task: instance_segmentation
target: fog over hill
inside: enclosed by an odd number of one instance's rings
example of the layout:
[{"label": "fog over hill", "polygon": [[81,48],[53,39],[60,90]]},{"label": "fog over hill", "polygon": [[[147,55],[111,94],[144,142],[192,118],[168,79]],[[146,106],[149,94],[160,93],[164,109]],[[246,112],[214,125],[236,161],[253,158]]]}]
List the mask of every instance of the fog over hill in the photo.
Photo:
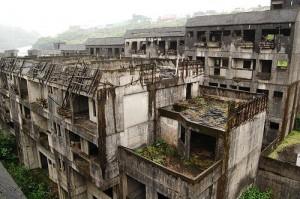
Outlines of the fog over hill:
[{"label": "fog over hill", "polygon": [[0,52],[9,49],[13,49],[22,47],[34,44],[37,40],[38,40],[39,36],[37,33],[33,32],[29,32],[17,27],[15,27],[0,25]]},{"label": "fog over hill", "polygon": [[[146,16],[140,15],[133,15],[133,17],[129,20],[114,24],[108,24],[110,25],[88,28],[83,28],[79,26],[73,26],[63,33],[59,34],[55,37],[42,37],[34,44],[33,48],[46,49],[51,49],[53,46],[53,42],[62,41],[72,44],[84,43],[88,38],[99,37],[108,37],[121,36],[129,29],[148,28],[161,27],[180,26],[184,26],[187,18],[192,17],[189,16],[178,18],[176,16],[160,17],[156,20],[154,20]],[[223,14],[243,12],[256,11],[262,11],[270,8],[267,6],[258,6],[248,9],[240,8],[236,8],[229,12],[219,12],[212,10],[195,12],[192,16],[208,15]]]}]

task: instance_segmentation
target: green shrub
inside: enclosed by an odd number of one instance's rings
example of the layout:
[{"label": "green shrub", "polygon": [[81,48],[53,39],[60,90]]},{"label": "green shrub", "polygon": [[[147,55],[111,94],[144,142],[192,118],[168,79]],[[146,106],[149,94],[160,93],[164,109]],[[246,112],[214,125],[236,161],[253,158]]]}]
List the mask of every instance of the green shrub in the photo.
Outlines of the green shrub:
[{"label": "green shrub", "polygon": [[47,176],[43,171],[39,169],[33,170],[29,170],[20,164],[16,155],[16,142],[14,136],[7,134],[0,130],[0,159],[7,170],[21,189],[28,199],[53,199],[57,198],[56,193],[52,192],[49,186],[50,185],[50,181]]},{"label": "green shrub", "polygon": [[0,160],[14,160],[14,162],[17,158],[16,154],[15,156],[16,150],[15,152],[16,146],[15,139],[12,135],[8,134],[3,133],[5,132],[0,131]]},{"label": "green shrub", "polygon": [[241,197],[239,198],[242,199],[271,199],[272,197],[272,195],[271,190],[269,190],[265,192],[261,192],[257,187],[253,186],[251,187],[243,193]]}]

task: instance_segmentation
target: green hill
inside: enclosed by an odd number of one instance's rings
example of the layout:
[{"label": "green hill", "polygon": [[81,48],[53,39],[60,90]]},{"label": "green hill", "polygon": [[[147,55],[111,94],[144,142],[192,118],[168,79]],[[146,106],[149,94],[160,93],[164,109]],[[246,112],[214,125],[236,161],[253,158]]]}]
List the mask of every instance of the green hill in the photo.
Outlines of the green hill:
[{"label": "green hill", "polygon": [[115,24],[107,25],[105,27],[97,28],[91,28],[85,29],[78,26],[73,26],[63,33],[59,34],[55,37],[42,37],[35,43],[33,47],[36,48],[47,49],[52,48],[52,43],[58,41],[62,41],[66,42],[70,44],[76,44],[85,42],[88,38],[95,37],[106,37],[123,36],[127,29],[148,28],[158,27],[173,26],[182,26],[186,23],[186,18],[182,18],[174,20],[159,20],[155,22],[151,22],[151,19],[144,16],[138,15],[134,15],[132,19],[124,22]]}]

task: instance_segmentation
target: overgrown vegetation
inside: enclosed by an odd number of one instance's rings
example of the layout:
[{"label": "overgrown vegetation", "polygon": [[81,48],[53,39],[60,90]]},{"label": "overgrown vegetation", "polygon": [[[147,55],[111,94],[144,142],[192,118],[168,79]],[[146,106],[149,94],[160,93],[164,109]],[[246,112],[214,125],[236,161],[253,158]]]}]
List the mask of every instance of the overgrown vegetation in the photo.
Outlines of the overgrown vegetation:
[{"label": "overgrown vegetation", "polygon": [[298,144],[300,144],[300,131],[294,131],[290,133],[280,144],[269,156],[269,157],[274,159],[278,159],[278,153],[282,152],[285,148]]},{"label": "overgrown vegetation", "polygon": [[144,148],[138,149],[137,148],[136,153],[156,163],[164,165],[166,162],[168,156],[178,156],[177,152],[175,148],[169,145],[164,141],[162,140],[158,140],[153,144]]},{"label": "overgrown vegetation", "polygon": [[213,164],[214,161],[210,159],[204,158],[199,156],[199,154],[191,154],[191,158],[190,159],[186,159],[178,153],[175,147],[171,146],[168,144],[163,140],[159,140],[157,141],[151,145],[143,148],[137,149],[135,152],[140,155],[156,163],[172,169],[180,173],[182,173],[189,176],[196,176],[204,170],[206,169]]},{"label": "overgrown vegetation", "polygon": [[272,198],[272,194],[271,190],[269,190],[265,192],[260,191],[257,187],[253,186],[251,187],[244,192],[240,198],[241,199],[270,199]]},{"label": "overgrown vegetation", "polygon": [[16,155],[17,151],[16,150],[16,142],[14,136],[7,134],[2,130],[0,132],[0,159],[3,164],[19,186],[28,199],[53,199],[58,198],[56,194],[50,186],[52,184],[48,178],[46,172],[40,169],[29,170],[20,164]]}]

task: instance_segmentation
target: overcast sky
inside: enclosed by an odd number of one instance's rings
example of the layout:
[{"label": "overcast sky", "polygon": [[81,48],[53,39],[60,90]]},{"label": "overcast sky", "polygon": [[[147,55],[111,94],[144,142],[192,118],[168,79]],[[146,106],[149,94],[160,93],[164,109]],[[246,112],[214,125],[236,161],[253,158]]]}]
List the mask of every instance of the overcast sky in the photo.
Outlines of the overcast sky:
[{"label": "overcast sky", "polygon": [[188,14],[192,15],[194,12],[210,10],[225,11],[232,10],[237,7],[248,8],[260,5],[264,6],[269,5],[270,0],[147,0],[149,1],[141,0],[1,0],[0,24],[21,27],[27,30],[32,30],[37,32],[44,36],[51,35],[52,36],[65,30],[72,25],[79,25],[88,27],[108,24],[123,21],[131,18],[132,14],[140,14],[148,16],[154,19],[160,16],[175,14],[178,16],[184,16]]}]

